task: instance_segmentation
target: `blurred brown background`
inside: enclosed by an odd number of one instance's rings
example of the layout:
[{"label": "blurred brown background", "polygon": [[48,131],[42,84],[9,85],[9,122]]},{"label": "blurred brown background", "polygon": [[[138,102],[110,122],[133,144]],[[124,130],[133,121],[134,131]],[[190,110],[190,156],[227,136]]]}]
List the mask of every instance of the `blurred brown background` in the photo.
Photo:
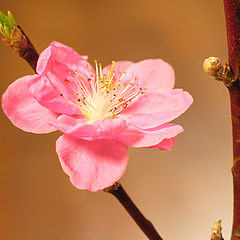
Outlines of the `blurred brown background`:
[{"label": "blurred brown background", "polygon": [[[107,64],[112,60],[128,60],[137,61],[148,58],[163,58],[174,66],[176,74],[176,87],[185,89],[193,95],[195,102],[189,110],[174,122],[184,126],[185,132],[177,137],[173,152],[163,152],[153,149],[130,149],[130,162],[126,173],[121,182],[143,212],[152,221],[165,240],[209,239],[213,222],[223,219],[224,237],[228,239],[231,229],[232,208],[231,155],[231,131],[228,92],[221,83],[215,81],[203,73],[202,64],[205,57],[218,56],[224,60],[227,58],[225,25],[222,0],[204,0],[200,1],[190,0],[173,1],[155,0],[104,0],[100,1],[82,0],[52,0],[34,1],[0,0],[0,8],[4,11],[11,10],[17,21],[23,28],[39,51],[47,47],[53,39],[72,47],[82,54],[87,54],[92,62],[96,58]],[[1,110],[1,131],[0,146],[1,150],[0,185],[0,238],[6,240],[105,240],[109,239],[120,240],[142,240],[146,238],[116,200],[111,196],[103,192],[93,193],[75,189],[61,169],[55,150],[55,141],[60,134],[37,135],[26,133],[14,127]],[[30,67],[11,50],[0,42],[0,68],[1,72],[0,93],[2,94],[10,83],[19,77],[33,73]]]}]

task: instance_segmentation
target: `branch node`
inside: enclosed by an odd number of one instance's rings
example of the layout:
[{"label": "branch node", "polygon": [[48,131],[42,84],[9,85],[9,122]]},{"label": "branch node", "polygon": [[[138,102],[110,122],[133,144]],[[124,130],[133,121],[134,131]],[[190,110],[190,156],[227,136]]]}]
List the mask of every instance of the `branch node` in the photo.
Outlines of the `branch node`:
[{"label": "branch node", "polygon": [[111,193],[117,190],[118,190],[118,189],[120,185],[120,184],[121,183],[117,182],[115,183],[111,186],[107,187],[108,188],[103,189],[103,191]]}]

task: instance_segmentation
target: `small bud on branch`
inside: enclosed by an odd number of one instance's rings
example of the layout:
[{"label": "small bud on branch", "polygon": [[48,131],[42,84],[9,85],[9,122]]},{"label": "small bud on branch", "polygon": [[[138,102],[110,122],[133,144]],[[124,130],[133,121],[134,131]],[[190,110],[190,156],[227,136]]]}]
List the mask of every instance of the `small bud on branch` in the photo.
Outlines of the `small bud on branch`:
[{"label": "small bud on branch", "polygon": [[30,64],[34,71],[36,71],[36,67],[38,58],[39,56],[36,50],[28,38],[23,31],[20,26],[17,25],[15,21],[13,16],[10,11],[8,11],[8,15],[3,14],[0,10],[0,31],[4,38],[1,40],[4,42],[16,52],[17,52],[19,56],[23,58]]},{"label": "small bud on branch", "polygon": [[216,57],[210,57],[206,59],[205,59],[203,63],[203,67],[204,71],[212,76],[213,76],[218,80],[222,80],[223,70],[223,65],[221,63],[220,59]]},{"label": "small bud on branch", "polygon": [[219,81],[223,81],[226,86],[229,87],[235,84],[238,84],[238,82],[237,78],[234,74],[230,66],[225,62],[226,63],[222,64],[219,58],[215,57],[208,57],[210,58],[206,58],[203,63],[203,68],[205,72],[212,76],[217,80]]},{"label": "small bud on branch", "polygon": [[213,228],[212,231],[211,240],[223,240],[222,233],[221,220],[219,220],[219,221],[215,223]]}]

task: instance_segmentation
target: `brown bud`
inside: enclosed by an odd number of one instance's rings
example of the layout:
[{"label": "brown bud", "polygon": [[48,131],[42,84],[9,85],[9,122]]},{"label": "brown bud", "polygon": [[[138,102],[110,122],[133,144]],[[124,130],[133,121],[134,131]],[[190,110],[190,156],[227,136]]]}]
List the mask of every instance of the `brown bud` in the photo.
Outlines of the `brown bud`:
[{"label": "brown bud", "polygon": [[223,72],[223,66],[219,58],[215,57],[210,57],[206,59],[205,59],[203,63],[203,67],[204,71],[212,76],[216,77],[217,78],[222,76]]},{"label": "brown bud", "polygon": [[211,240],[223,240],[222,233],[221,220],[219,220],[219,221],[215,223],[213,228],[212,231]]}]

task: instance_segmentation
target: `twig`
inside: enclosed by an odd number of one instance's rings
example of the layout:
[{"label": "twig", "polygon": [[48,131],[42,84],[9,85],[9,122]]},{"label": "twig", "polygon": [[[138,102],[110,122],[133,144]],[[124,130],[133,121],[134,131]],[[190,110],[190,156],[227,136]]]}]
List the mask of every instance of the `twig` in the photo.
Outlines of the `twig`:
[{"label": "twig", "polygon": [[[233,177],[234,204],[232,235],[231,239],[234,240],[240,239],[240,89],[239,80],[232,85],[228,87],[230,95],[231,105],[232,130],[233,134],[233,165],[232,169]],[[225,15],[226,19],[226,23],[228,46],[228,50],[229,64],[233,71],[235,76],[235,79],[239,79],[240,51],[240,0],[224,0]]]},{"label": "twig", "polygon": [[147,219],[144,216],[136,206],[132,200],[130,198],[124,189],[121,184],[117,183],[111,188],[112,187],[105,189],[105,191],[110,193],[116,197],[117,199],[127,211],[136,223],[146,235],[150,240],[163,240],[156,230],[151,222]]},{"label": "twig", "polygon": [[36,72],[37,61],[39,57],[39,56],[35,48],[27,36],[19,25],[17,27],[20,29],[24,37],[25,35],[27,42],[26,47],[20,49],[18,53],[20,57],[21,57],[26,60],[35,72]]}]

